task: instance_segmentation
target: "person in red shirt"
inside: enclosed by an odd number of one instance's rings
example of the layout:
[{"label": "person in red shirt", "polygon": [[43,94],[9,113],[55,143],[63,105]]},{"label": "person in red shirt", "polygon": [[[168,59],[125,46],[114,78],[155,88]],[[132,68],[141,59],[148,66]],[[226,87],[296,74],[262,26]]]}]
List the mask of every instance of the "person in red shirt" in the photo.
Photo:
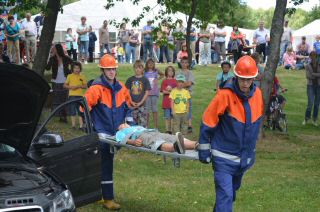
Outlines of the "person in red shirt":
[{"label": "person in red shirt", "polygon": [[243,47],[245,45],[245,41],[242,33],[239,31],[238,26],[236,23],[233,27],[233,31],[231,33],[231,50],[233,54],[234,65],[235,64],[236,64],[238,60],[241,56]]},{"label": "person in red shirt", "polygon": [[171,90],[177,86],[177,82],[175,78],[174,79],[175,74],[175,70],[172,66],[168,66],[165,70],[165,77],[166,77],[162,82],[160,91],[163,93],[163,97],[162,108],[164,109],[165,125],[166,129],[166,133],[170,134],[172,133],[172,129],[171,125],[172,121],[172,114],[170,101],[169,96]]}]

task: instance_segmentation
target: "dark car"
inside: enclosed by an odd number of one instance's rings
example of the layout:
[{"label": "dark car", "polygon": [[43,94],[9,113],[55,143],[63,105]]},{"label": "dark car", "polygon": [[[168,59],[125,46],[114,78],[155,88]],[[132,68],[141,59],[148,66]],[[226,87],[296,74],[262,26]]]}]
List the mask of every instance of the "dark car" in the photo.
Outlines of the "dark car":
[{"label": "dark car", "polygon": [[[70,211],[75,211],[75,208],[101,199],[100,178],[100,152],[98,148],[98,141],[97,134],[93,132],[90,120],[90,116],[86,102],[82,99],[67,102],[56,108],[48,118],[41,120],[42,114],[51,114],[43,108],[50,88],[45,80],[36,73],[21,66],[9,64],[0,64],[0,191],[0,212],[9,211],[26,211],[30,212],[41,211],[49,212]],[[83,118],[86,125],[85,130],[72,129],[69,124],[57,122],[59,113],[66,110],[72,104],[77,104],[83,108]]]}]

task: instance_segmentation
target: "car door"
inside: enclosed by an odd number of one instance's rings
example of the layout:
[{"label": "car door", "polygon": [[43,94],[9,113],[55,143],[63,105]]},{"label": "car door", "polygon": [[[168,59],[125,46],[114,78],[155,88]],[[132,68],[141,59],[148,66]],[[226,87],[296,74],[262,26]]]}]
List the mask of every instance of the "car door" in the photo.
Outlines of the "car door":
[{"label": "car door", "polygon": [[[101,194],[100,181],[101,171],[100,162],[101,162],[98,137],[96,133],[93,132],[90,117],[85,100],[82,98],[78,100],[69,101],[61,105],[54,110],[47,120],[46,119],[38,131],[29,152],[29,156],[39,164],[44,169],[48,170],[60,179],[64,183],[66,184],[71,191],[76,205],[78,207],[101,199]],[[82,130],[71,128],[70,120],[68,117],[68,123],[59,123],[59,115],[75,105],[79,108],[80,105],[83,109],[83,113],[81,115],[85,123],[85,129]],[[64,138],[62,145],[57,147],[50,146],[42,148],[35,147],[38,139],[45,133],[60,135]]]}]

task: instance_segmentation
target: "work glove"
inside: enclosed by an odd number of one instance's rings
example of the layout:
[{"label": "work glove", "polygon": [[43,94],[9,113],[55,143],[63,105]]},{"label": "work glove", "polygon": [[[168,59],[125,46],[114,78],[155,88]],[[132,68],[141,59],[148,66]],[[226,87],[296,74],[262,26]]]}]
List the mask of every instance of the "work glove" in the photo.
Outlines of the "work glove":
[{"label": "work glove", "polygon": [[209,164],[211,161],[211,154],[210,150],[198,150],[199,161],[202,163],[207,164]]}]

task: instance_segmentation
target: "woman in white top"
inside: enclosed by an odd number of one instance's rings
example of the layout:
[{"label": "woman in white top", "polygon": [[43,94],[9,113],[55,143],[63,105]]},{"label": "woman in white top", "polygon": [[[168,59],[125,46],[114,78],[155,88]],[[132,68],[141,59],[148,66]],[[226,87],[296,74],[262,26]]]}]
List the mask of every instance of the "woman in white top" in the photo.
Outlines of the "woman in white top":
[{"label": "woman in white top", "polygon": [[[66,80],[67,75],[71,73],[70,69],[70,65],[71,65],[73,61],[72,60],[69,56],[65,55],[64,52],[63,47],[59,44],[55,44],[52,48],[52,53],[47,65],[46,66],[45,70],[50,70],[52,71],[52,75],[51,80],[52,84],[53,96],[52,109],[54,109],[58,106],[66,101],[68,97],[68,90],[63,87],[64,84]],[[58,112],[60,113],[54,114],[59,116],[61,122],[67,122],[67,117],[66,108],[65,108]]]}]

